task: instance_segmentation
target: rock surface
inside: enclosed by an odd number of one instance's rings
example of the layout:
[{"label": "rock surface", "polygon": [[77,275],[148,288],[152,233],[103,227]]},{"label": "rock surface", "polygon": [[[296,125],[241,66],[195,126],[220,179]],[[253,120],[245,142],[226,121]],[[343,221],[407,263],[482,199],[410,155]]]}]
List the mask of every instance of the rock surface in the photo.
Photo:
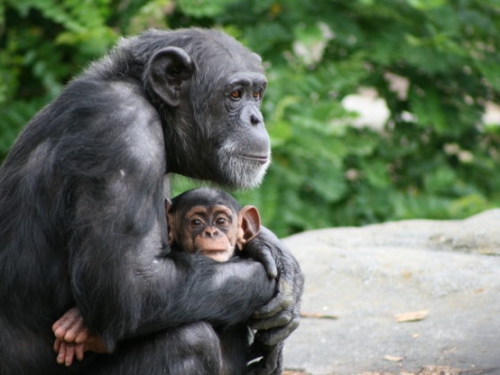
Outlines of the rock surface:
[{"label": "rock surface", "polygon": [[485,212],[462,221],[415,220],[385,223],[358,228],[341,228],[312,231],[289,237],[285,241],[299,261],[306,277],[302,308],[303,316],[300,328],[287,340],[285,351],[285,366],[288,371],[318,375],[385,374],[500,374],[500,209]]}]

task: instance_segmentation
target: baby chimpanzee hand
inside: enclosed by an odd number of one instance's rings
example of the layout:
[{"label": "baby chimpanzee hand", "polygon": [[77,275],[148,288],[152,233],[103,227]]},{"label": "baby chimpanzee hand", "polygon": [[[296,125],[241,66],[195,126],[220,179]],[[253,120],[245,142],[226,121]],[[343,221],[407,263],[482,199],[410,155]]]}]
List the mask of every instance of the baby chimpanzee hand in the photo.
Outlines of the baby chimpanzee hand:
[{"label": "baby chimpanzee hand", "polygon": [[101,338],[88,330],[78,309],[76,307],[69,310],[58,320],[53,324],[52,329],[56,338],[53,346],[54,351],[58,353],[57,358],[57,363],[69,366],[73,363],[75,356],[80,361],[83,359],[85,351],[91,351],[99,353],[109,353]]}]

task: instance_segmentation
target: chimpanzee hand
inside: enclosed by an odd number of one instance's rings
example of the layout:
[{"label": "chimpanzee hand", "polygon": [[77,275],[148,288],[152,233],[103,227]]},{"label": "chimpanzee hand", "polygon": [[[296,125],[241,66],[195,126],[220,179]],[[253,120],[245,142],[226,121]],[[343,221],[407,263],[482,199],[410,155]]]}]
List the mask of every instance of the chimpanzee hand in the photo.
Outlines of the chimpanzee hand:
[{"label": "chimpanzee hand", "polygon": [[263,345],[256,341],[254,341],[249,351],[249,356],[248,360],[250,361],[256,358],[263,356],[264,357],[257,362],[251,363],[247,370],[247,375],[281,375],[283,372],[283,342],[273,346],[269,346]]},{"label": "chimpanzee hand", "polygon": [[268,346],[274,346],[286,339],[299,325],[300,315],[300,301],[303,290],[304,277],[297,262],[290,252],[271,231],[262,226],[259,235],[245,245],[244,251],[248,256],[263,263],[270,277],[277,274],[278,286],[277,294],[269,303],[256,311],[250,324],[252,328],[257,329],[256,340]]},{"label": "chimpanzee hand", "polygon": [[99,353],[109,353],[106,347],[100,337],[90,332],[85,325],[83,318],[77,308],[72,308],[53,324],[52,329],[56,337],[53,348],[58,354],[56,359],[57,363],[69,366],[73,363],[75,357],[80,361],[83,359],[85,351],[91,351]]},{"label": "chimpanzee hand", "polygon": [[83,359],[84,347],[84,343],[77,344],[73,343],[68,343],[60,339],[56,339],[53,346],[54,350],[57,354],[56,360],[58,364],[63,364],[70,367],[76,357],[79,361]]}]

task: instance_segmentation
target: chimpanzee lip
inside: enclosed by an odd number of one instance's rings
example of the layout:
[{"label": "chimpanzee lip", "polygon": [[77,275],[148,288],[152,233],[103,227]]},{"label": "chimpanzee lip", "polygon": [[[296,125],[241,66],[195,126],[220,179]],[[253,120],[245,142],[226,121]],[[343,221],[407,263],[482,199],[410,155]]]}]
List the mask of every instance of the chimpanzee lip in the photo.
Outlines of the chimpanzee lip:
[{"label": "chimpanzee lip", "polygon": [[204,255],[207,254],[220,253],[224,253],[228,251],[225,249],[205,249],[202,251],[200,251],[200,254]]},{"label": "chimpanzee lip", "polygon": [[248,159],[259,162],[263,164],[267,163],[267,162],[269,159],[268,155],[256,155],[240,154],[242,158]]}]

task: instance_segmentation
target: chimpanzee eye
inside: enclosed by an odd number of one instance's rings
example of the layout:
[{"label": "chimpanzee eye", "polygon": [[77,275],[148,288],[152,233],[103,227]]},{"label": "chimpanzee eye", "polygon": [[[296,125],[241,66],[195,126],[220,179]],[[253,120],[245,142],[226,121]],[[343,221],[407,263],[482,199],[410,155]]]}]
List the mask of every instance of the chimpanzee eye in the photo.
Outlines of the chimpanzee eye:
[{"label": "chimpanzee eye", "polygon": [[216,219],[216,224],[219,225],[224,225],[228,223],[228,220],[227,219],[223,217],[220,217]]},{"label": "chimpanzee eye", "polygon": [[242,94],[240,90],[235,90],[233,91],[232,91],[230,95],[232,99],[240,99]]},{"label": "chimpanzee eye", "polygon": [[253,98],[256,99],[260,99],[261,97],[261,92],[259,91],[254,91],[253,94]]},{"label": "chimpanzee eye", "polygon": [[191,225],[194,227],[198,227],[202,225],[202,221],[199,219],[195,219],[191,220]]}]

